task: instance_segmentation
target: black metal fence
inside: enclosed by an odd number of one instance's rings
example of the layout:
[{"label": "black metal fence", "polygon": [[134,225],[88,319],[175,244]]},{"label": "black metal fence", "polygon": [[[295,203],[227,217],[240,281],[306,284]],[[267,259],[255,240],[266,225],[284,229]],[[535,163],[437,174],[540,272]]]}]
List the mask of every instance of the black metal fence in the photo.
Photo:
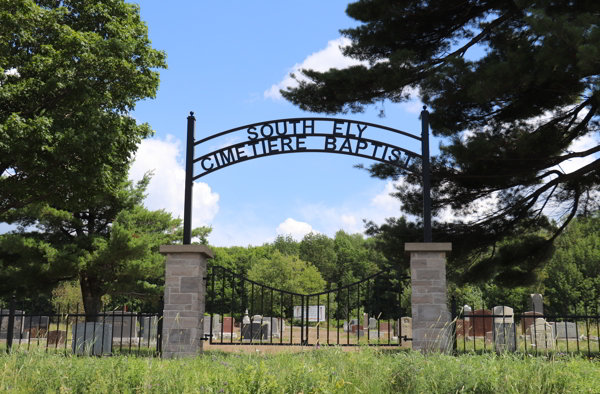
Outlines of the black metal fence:
[{"label": "black metal fence", "polygon": [[413,335],[404,331],[400,320],[407,315],[400,303],[403,290],[409,277],[391,267],[355,283],[314,294],[301,294],[261,284],[237,274],[224,267],[213,266],[206,279],[206,314],[204,318],[204,332],[211,345],[243,345],[250,344],[294,346],[325,345],[355,346],[360,345],[399,346]]},{"label": "black metal fence", "polygon": [[534,355],[543,354],[559,355],[564,354],[585,354],[589,357],[600,357],[600,307],[597,302],[595,306],[584,306],[584,313],[575,315],[547,314],[532,307],[530,311],[516,312],[511,308],[502,305],[487,309],[482,306],[477,307],[457,307],[460,303],[453,297],[451,302],[452,322],[454,326],[452,346],[455,353],[482,352],[515,352]]},{"label": "black metal fence", "polygon": [[157,312],[103,311],[97,314],[85,314],[77,308],[73,311],[59,309],[57,313],[31,314],[16,308],[16,300],[13,295],[9,309],[0,309],[0,349],[3,344],[6,351],[39,349],[47,351],[63,352],[67,354],[88,355],[131,354],[160,356],[162,352],[162,343],[161,339],[164,307],[162,297]]}]

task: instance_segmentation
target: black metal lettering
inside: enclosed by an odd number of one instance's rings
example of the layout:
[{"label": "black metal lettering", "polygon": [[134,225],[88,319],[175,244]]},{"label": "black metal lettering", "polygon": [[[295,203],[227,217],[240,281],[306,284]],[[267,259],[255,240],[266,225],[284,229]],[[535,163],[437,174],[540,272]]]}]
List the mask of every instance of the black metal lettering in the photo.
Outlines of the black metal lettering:
[{"label": "black metal lettering", "polygon": [[206,160],[211,161],[211,158],[209,157],[207,157],[201,160],[201,166],[206,172],[214,167],[214,163],[211,163],[209,168],[206,168],[205,163]]},{"label": "black metal lettering", "polygon": [[304,146],[304,145],[306,137],[302,136],[297,136],[296,139],[296,150],[299,151],[308,149]]},{"label": "black metal lettering", "polygon": [[359,153],[360,150],[364,150],[367,149],[368,145],[368,142],[364,141],[359,139],[357,142],[356,149],[355,153]]},{"label": "black metal lettering", "polygon": [[303,134],[306,134],[307,130],[307,129],[311,129],[311,134],[314,134],[314,120],[310,120],[311,124],[309,127],[307,124],[307,120],[303,120]]},{"label": "black metal lettering", "polygon": [[266,141],[262,140],[261,143],[263,151],[263,154],[267,154],[268,153],[266,149],[265,142]]},{"label": "black metal lettering", "polygon": [[279,150],[275,148],[278,146],[276,144],[277,140],[268,140],[269,153],[275,152],[279,152]]},{"label": "black metal lettering", "polygon": [[359,136],[357,137],[362,138],[362,135],[364,131],[365,131],[368,126],[366,124],[362,130],[359,123],[358,125],[357,123],[357,127],[359,131]]},{"label": "black metal lettering", "polygon": [[254,140],[258,138],[258,133],[251,130],[256,130],[256,128],[255,127],[251,127],[247,129],[247,133],[251,135],[252,136],[248,136],[249,141],[250,140]]},{"label": "black metal lettering", "polygon": [[348,122],[348,124],[346,132],[346,134],[344,135],[349,136],[355,136],[354,134],[350,133],[350,131],[352,123],[350,122]]},{"label": "black metal lettering", "polygon": [[333,134],[336,135],[343,135],[343,133],[341,132],[339,133],[335,131],[337,130],[341,130],[341,127],[338,127],[338,125],[341,125],[345,122],[334,121],[333,128]]},{"label": "black metal lettering", "polygon": [[372,143],[373,147],[374,147],[372,157],[376,157],[376,155],[378,147],[384,146],[382,144],[374,143]]},{"label": "black metal lettering", "polygon": [[281,136],[282,135],[286,135],[287,133],[287,123],[283,122],[284,129],[283,133],[280,133],[279,130],[278,123],[275,123],[276,130],[276,134]]},{"label": "black metal lettering", "polygon": [[284,137],[280,139],[281,141],[281,151],[284,152],[285,152],[285,147],[288,147],[290,151],[293,151],[293,149],[291,145],[292,141],[292,138],[288,137]]},{"label": "black metal lettering", "polygon": [[382,159],[385,160],[386,152],[387,154],[388,146],[386,145],[384,145],[385,147],[384,151],[382,155]]},{"label": "black metal lettering", "polygon": [[[223,164],[229,164],[230,162],[234,163],[236,160],[235,156],[231,148],[228,148],[228,149],[220,151],[219,153]],[[227,155],[224,153],[227,152]]]},{"label": "black metal lettering", "polygon": [[[261,127],[261,135],[264,137],[269,137],[273,135],[273,128],[270,124],[266,124]],[[264,130],[267,126],[268,127],[270,131],[270,132],[267,136],[264,132]]]},{"label": "black metal lettering", "polygon": [[215,153],[214,156],[214,158],[217,164],[217,167],[220,167],[221,165],[218,159],[218,157]]},{"label": "black metal lettering", "polygon": [[253,143],[248,143],[247,145],[251,146],[253,150],[253,156],[257,156],[256,147],[256,146],[258,143],[258,141]]},{"label": "black metal lettering", "polygon": [[245,153],[245,151],[242,151],[243,147],[237,146],[236,145],[235,150],[236,154],[238,158],[238,160],[242,159],[247,157]]},{"label": "black metal lettering", "polygon": [[343,143],[340,148],[340,152],[343,152],[346,148],[348,152],[348,153],[352,153],[352,151],[351,142],[349,138],[345,138]]},{"label": "black metal lettering", "polygon": [[391,151],[391,156],[388,157],[388,160],[391,161],[399,161],[400,159],[401,154],[399,150],[396,148]]},{"label": "black metal lettering", "polygon": [[[337,147],[336,144],[336,137],[332,137],[329,136],[325,137],[325,145],[324,150],[327,151],[335,151]],[[331,148],[329,147],[332,146]]]},{"label": "black metal lettering", "polygon": [[296,129],[296,125],[301,122],[298,120],[294,121],[289,121],[289,123],[293,125],[293,134],[295,135],[297,131]]}]

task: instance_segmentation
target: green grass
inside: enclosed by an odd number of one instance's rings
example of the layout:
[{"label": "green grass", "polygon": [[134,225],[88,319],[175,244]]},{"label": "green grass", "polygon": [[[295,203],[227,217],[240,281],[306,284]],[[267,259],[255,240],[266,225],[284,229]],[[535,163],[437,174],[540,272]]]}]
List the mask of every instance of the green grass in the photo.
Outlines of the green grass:
[{"label": "green grass", "polygon": [[265,356],[260,354],[209,352],[195,359],[163,360],[152,358],[119,356],[98,358],[92,357],[75,357],[39,352],[14,352],[0,357],[0,392],[5,393],[238,393],[432,393],[536,393],[600,393],[600,362],[579,357],[548,358],[487,355],[468,355],[456,357],[445,355],[424,355],[409,351],[387,351],[361,347],[358,351],[343,352],[338,348],[326,349],[322,348],[299,353],[289,353]]}]

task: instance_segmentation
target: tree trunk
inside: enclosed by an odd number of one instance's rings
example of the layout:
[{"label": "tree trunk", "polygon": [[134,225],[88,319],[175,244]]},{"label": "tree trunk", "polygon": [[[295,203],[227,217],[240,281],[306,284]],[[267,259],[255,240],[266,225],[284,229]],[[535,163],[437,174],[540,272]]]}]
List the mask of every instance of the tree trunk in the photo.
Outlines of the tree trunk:
[{"label": "tree trunk", "polygon": [[102,317],[98,315],[101,313],[103,304],[101,298],[103,293],[97,279],[81,275],[80,280],[84,309],[86,316],[86,322],[97,322],[102,321]]}]

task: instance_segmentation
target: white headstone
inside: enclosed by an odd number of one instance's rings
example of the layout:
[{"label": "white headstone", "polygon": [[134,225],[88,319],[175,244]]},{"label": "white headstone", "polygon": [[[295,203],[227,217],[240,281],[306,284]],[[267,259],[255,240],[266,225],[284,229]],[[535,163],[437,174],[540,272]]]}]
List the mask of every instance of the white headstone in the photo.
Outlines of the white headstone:
[{"label": "white headstone", "polygon": [[492,313],[495,317],[494,318],[494,323],[499,324],[514,323],[514,315],[513,308],[505,306],[497,306],[493,308]]},{"label": "white headstone", "polygon": [[535,320],[535,322],[530,328],[531,342],[532,346],[536,346],[538,350],[554,349],[554,331],[551,325],[547,323],[545,319],[539,318]]}]

